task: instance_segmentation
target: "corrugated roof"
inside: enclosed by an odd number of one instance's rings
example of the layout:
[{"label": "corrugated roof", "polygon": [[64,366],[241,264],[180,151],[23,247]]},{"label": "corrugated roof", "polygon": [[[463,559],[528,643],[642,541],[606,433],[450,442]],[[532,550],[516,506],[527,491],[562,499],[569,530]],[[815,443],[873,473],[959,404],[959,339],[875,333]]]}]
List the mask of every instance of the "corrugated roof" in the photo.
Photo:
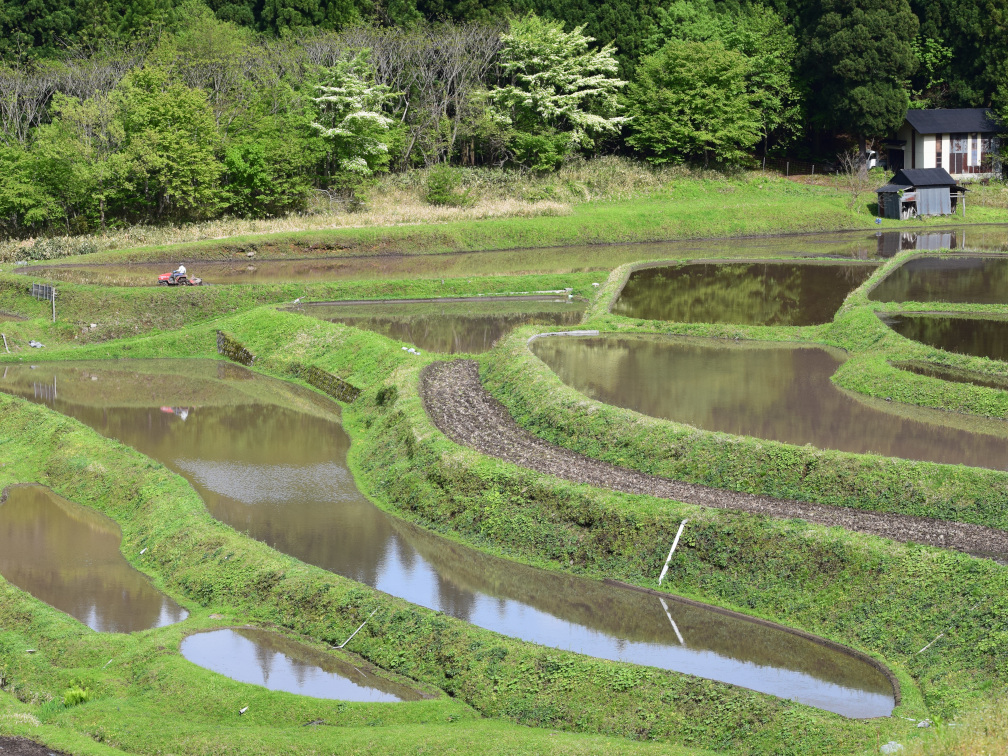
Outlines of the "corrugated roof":
[{"label": "corrugated roof", "polygon": [[947,186],[958,188],[956,181],[944,168],[931,168],[927,169],[899,169],[890,182],[876,190],[877,193],[890,192],[905,190],[910,187]]},{"label": "corrugated roof", "polygon": [[943,168],[909,169],[905,168],[897,171],[891,183],[919,186],[931,186],[956,185],[956,180]]},{"label": "corrugated roof", "polygon": [[1000,130],[998,125],[993,119],[991,111],[985,108],[964,108],[962,109],[945,109],[907,110],[906,119],[920,134],[995,132]]}]

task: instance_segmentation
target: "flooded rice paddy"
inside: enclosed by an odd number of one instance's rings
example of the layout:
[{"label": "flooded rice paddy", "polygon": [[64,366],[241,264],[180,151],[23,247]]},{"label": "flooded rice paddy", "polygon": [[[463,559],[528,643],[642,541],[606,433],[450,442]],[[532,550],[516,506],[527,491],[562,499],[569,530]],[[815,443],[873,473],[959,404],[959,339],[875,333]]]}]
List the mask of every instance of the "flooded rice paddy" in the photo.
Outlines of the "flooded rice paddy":
[{"label": "flooded rice paddy", "polygon": [[543,337],[532,342],[532,350],[568,385],[598,401],[709,430],[837,450],[953,464],[964,464],[1001,470],[1008,469],[1008,423],[910,407],[858,397],[838,389],[830,380],[843,356],[822,348],[803,348],[769,344],[729,344],[720,341],[637,337]]},{"label": "flooded rice paddy", "polygon": [[564,296],[458,298],[438,300],[412,300],[306,304],[299,308],[300,312],[318,318],[376,332],[426,351],[450,354],[486,352],[501,336],[522,325],[571,325],[579,323],[588,305],[582,301],[572,301]]},{"label": "flooded rice paddy", "polygon": [[885,676],[868,663],[795,634],[707,608],[571,576],[543,571],[468,550],[383,513],[360,494],[345,463],[349,440],[340,426],[338,407],[308,392],[225,363],[206,361],[110,362],[13,367],[0,381],[0,389],[45,404],[143,452],[185,476],[202,497],[213,516],[285,553],[413,602],[506,635],[603,658],[626,661],[691,673],[787,698],[853,717],[884,716],[894,706],[893,689]]},{"label": "flooded rice paddy", "polygon": [[197,633],[189,636],[181,643],[181,653],[190,662],[238,681],[261,686],[276,691],[282,691],[319,698],[361,702],[396,702],[406,700],[418,700],[422,697],[416,690],[380,677],[361,667],[273,632],[252,628],[231,628]]},{"label": "flooded rice paddy", "polygon": [[892,362],[893,367],[927,377],[931,377],[956,383],[960,383],[1001,390],[1008,390],[1008,377],[999,377],[978,372],[950,367],[927,362]]},{"label": "flooded rice paddy", "polygon": [[1008,360],[1008,321],[1004,320],[932,315],[879,315],[885,324],[904,337],[946,351],[998,360]]},{"label": "flooded rice paddy", "polygon": [[697,263],[645,268],[632,272],[612,308],[614,314],[635,318],[664,321],[796,326],[812,325],[830,321],[848,294],[871,276],[876,266],[786,262],[762,262],[758,263]]},{"label": "flooded rice paddy", "polygon": [[874,301],[886,301],[903,302],[907,301],[985,304],[1008,304],[1008,256],[990,256],[975,256],[922,257],[910,260],[886,276],[870,293],[869,298]]},{"label": "flooded rice paddy", "polygon": [[[263,284],[293,281],[315,282],[349,280],[457,278],[486,275],[511,275],[594,271],[607,272],[620,265],[637,261],[729,257],[743,258],[806,257],[860,259],[886,258],[906,249],[949,249],[1008,250],[1008,225],[986,225],[951,230],[907,231],[858,231],[748,238],[697,240],[615,245],[573,245],[567,247],[417,255],[389,254],[348,254],[334,249],[332,257],[306,259],[272,259],[268,242],[264,242],[260,259],[250,259],[240,252],[228,260],[200,261],[170,257],[163,262],[39,265],[16,268],[21,272],[49,280],[116,286],[156,286],[157,276],[184,262],[193,274],[212,284]],[[274,255],[289,254],[291,245],[287,244]]]},{"label": "flooded rice paddy", "polygon": [[145,575],[133,568],[120,553],[121,533],[116,523],[98,512],[65,499],[47,488],[35,484],[9,487],[6,500],[0,504],[0,573],[6,580],[54,607],[74,617],[96,631],[125,633],[159,627],[181,621],[188,615],[177,603],[156,589]]}]

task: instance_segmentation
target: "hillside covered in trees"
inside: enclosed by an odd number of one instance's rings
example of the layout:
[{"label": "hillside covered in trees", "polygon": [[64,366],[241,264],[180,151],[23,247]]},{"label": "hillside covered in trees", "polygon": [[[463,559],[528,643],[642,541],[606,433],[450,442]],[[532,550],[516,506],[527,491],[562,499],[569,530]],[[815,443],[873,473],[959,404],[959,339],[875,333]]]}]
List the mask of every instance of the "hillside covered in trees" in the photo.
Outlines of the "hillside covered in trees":
[{"label": "hillside covered in trees", "polygon": [[264,217],[302,209],[311,192],[321,190],[352,199],[361,182],[378,171],[451,163],[551,171],[574,155],[623,152],[651,162],[741,165],[764,153],[828,155],[829,138],[859,141],[886,136],[900,123],[907,107],[992,107],[1003,113],[1008,102],[1008,4],[1005,0],[841,0],[768,2],[587,3],[582,0],[447,1],[433,0],[183,0],[80,0],[73,2],[9,0],[0,5],[0,234],[20,237],[53,230],[76,234],[120,223],[182,221],[226,215]]}]

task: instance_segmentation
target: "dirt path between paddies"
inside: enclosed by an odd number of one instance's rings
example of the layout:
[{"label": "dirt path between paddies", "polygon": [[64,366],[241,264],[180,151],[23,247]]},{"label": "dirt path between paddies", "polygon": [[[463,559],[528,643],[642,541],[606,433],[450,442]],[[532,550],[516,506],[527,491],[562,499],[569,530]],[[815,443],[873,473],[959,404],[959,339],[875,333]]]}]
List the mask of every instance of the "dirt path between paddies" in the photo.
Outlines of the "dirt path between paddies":
[{"label": "dirt path between paddies", "polygon": [[776,518],[797,519],[893,539],[991,556],[1003,562],[1008,556],[1008,531],[978,525],[891,513],[870,512],[849,508],[768,497],[682,482],[609,464],[552,444],[518,427],[506,409],[485,390],[479,378],[477,363],[471,360],[431,363],[421,374],[420,392],[425,409],[437,428],[454,441],[490,456],[566,480],[632,494],[643,494],[708,507],[757,513]]}]

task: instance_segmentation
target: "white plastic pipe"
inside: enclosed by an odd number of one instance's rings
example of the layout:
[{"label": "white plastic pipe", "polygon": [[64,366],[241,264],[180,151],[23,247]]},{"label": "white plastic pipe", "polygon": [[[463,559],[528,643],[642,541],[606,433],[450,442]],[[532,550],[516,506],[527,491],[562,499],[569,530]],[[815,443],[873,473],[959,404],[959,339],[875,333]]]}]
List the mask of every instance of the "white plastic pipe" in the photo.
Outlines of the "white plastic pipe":
[{"label": "white plastic pipe", "polygon": [[657,584],[660,586],[668,570],[669,564],[673,554],[676,548],[685,526],[688,520],[684,519],[679,528],[660,576]]}]

